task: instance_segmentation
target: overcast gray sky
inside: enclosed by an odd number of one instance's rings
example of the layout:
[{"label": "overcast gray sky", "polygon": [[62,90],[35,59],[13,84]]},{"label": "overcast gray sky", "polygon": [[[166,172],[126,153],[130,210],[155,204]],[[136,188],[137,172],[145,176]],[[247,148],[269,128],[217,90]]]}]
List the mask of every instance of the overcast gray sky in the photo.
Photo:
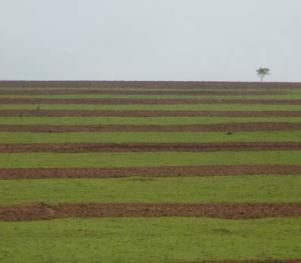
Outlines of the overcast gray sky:
[{"label": "overcast gray sky", "polygon": [[272,81],[301,81],[301,0],[296,0],[0,0],[0,79],[51,80],[203,80],[218,80],[251,81],[257,79],[255,71],[258,66],[270,67],[273,73],[268,79]]}]

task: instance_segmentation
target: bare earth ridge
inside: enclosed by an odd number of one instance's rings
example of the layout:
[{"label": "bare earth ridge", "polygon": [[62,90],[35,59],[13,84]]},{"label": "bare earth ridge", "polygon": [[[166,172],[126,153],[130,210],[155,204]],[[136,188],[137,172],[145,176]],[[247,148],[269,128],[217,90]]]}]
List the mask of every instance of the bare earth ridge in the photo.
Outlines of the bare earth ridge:
[{"label": "bare earth ridge", "polygon": [[33,179],[64,178],[113,178],[137,176],[156,177],[173,177],[196,176],[224,176],[247,175],[301,175],[301,165],[206,165],[202,166],[171,166],[149,167],[111,168],[0,168],[0,179],[10,180],[21,179]]},{"label": "bare earth ridge", "polygon": [[63,204],[51,205],[36,203],[10,207],[0,207],[0,220],[5,221],[47,220],[45,219],[84,217],[167,217],[174,216],[197,217],[207,217],[229,219],[252,219],[272,217],[301,217],[301,204],[297,203],[280,204],[282,203],[268,204],[261,203],[217,204],[170,204],[166,203],[158,204],[126,203],[121,204],[117,203],[85,204]]},{"label": "bare earth ridge", "polygon": [[230,136],[233,134],[230,132],[255,131],[286,131],[301,130],[301,123],[274,123],[236,123],[214,124],[173,125],[0,125],[0,131],[5,132],[39,132],[37,133],[46,132],[115,132],[226,132]]},{"label": "bare earth ridge", "polygon": [[71,143],[49,144],[0,144],[0,153],[14,153],[37,152],[52,152],[69,153],[92,152],[201,152],[224,151],[237,151],[278,150],[276,151],[285,150],[301,150],[301,142],[233,142],[229,143],[122,143],[118,144],[106,143]]}]

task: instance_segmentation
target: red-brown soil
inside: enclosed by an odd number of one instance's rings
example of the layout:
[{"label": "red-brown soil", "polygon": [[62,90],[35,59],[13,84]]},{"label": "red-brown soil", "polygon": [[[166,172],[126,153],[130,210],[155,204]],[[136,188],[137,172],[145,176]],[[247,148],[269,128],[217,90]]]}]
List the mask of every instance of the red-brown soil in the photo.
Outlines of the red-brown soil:
[{"label": "red-brown soil", "polygon": [[264,83],[254,82],[207,82],[185,81],[0,81],[0,89],[4,89],[11,88],[9,89],[26,88],[44,89],[47,88],[86,88],[109,89],[124,89],[128,88],[135,89],[183,89],[181,90],[190,89],[240,89],[244,90],[249,89],[270,89],[274,90],[281,89],[297,89],[301,88],[301,83],[292,83],[268,82]]},{"label": "red-brown soil", "polygon": [[106,99],[96,98],[92,99],[86,98],[87,99],[77,98],[38,98],[0,98],[0,104],[91,104],[114,105],[135,105],[146,104],[151,105],[166,104],[170,105],[175,104],[243,104],[241,105],[249,104],[282,105],[301,105],[301,99],[128,99],[122,98]]},{"label": "red-brown soil", "polygon": [[105,143],[79,143],[57,144],[0,144],[0,153],[13,153],[36,152],[55,152],[68,153],[91,152],[201,152],[224,151],[237,151],[278,150],[276,151],[285,150],[301,150],[301,142],[233,142],[229,143],[154,143],[123,143],[119,144]]},{"label": "red-brown soil", "polygon": [[228,123],[224,124],[219,124],[173,125],[0,125],[0,131],[5,132],[67,132],[226,132],[229,136],[233,135],[233,132],[252,131],[284,131],[301,130],[301,123]]},{"label": "red-brown soil", "polygon": [[121,111],[94,110],[0,110],[0,116],[21,116],[19,117],[32,116],[60,117],[81,116],[88,116],[121,117],[301,117],[301,111],[178,111],[169,111],[151,110],[141,111],[137,110]]},{"label": "red-brown soil", "polygon": [[15,221],[42,220],[59,218],[90,217],[168,217],[172,216],[199,217],[206,217],[228,219],[252,219],[272,217],[301,217],[301,203],[277,203],[273,204],[253,203],[223,204],[169,204],[165,203],[159,204],[147,204],[131,203],[119,204],[115,203],[87,204],[63,204],[51,205],[35,203],[20,206],[8,207],[0,207],[0,221]]},{"label": "red-brown soil", "polygon": [[114,178],[138,176],[147,177],[169,177],[202,176],[225,176],[248,175],[301,175],[301,165],[206,165],[202,166],[172,166],[150,167],[140,167],[118,168],[0,168],[0,179],[10,180],[11,179],[37,179],[60,178]]}]

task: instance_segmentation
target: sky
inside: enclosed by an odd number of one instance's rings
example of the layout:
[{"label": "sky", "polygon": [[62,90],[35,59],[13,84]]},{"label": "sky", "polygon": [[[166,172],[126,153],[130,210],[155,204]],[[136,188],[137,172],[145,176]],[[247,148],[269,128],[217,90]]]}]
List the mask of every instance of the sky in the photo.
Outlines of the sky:
[{"label": "sky", "polygon": [[0,0],[0,80],[128,80],[239,81],[257,81],[256,69],[261,66],[271,68],[271,75],[266,80],[271,81],[301,81],[301,0],[119,0]]}]

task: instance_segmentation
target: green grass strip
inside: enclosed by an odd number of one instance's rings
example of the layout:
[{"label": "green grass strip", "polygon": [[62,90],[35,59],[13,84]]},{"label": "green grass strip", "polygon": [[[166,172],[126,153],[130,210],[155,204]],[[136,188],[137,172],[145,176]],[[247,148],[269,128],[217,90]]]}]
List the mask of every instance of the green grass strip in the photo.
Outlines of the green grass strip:
[{"label": "green grass strip", "polygon": [[282,202],[301,202],[301,176],[230,176],[228,177],[203,177],[199,178],[195,177],[187,178],[146,178],[107,179],[103,180],[99,179],[49,180],[17,180],[1,181],[0,186],[0,205],[5,206],[33,202],[42,202],[50,204],[63,203],[86,203],[90,202],[107,203],[113,202],[118,203],[197,203],[224,202],[253,202],[262,203],[267,202],[271,203]]},{"label": "green grass strip", "polygon": [[231,135],[228,135],[224,132],[207,132],[202,133],[192,132],[165,132],[167,133],[153,132],[142,133],[137,132],[95,133],[91,132],[67,133],[50,133],[10,132],[0,132],[0,143],[4,144],[7,143],[90,143],[127,143],[125,142],[140,143],[152,142],[155,143],[185,143],[208,142],[235,142],[239,141],[244,142],[254,142],[258,141],[263,142],[268,141],[272,142],[289,141],[301,142],[301,131],[270,131],[268,132],[236,132]]},{"label": "green grass strip", "polygon": [[258,122],[262,123],[275,122],[301,123],[301,117],[241,117],[243,118],[237,117],[0,117],[0,124],[15,125],[124,125],[179,125],[202,124],[236,123],[251,123]]},{"label": "green grass strip", "polygon": [[168,99],[301,99],[301,92],[292,92],[292,91],[287,94],[283,95],[224,95],[167,95],[116,95],[118,94],[112,95],[90,94],[77,94],[55,95],[27,95],[25,92],[24,95],[16,94],[18,95],[0,95],[0,98],[51,98],[56,99],[65,98],[63,99],[70,98],[83,99],[87,98],[92,99],[98,98],[107,99],[121,98],[128,99],[163,99],[161,98]]},{"label": "green grass strip", "polygon": [[36,110],[38,106],[40,110],[169,110],[171,111],[176,110],[199,111],[280,111],[295,111],[301,110],[301,105],[265,105],[261,104],[257,105],[249,105],[227,104],[189,104],[167,105],[162,104],[156,105],[145,105],[141,104],[135,105],[113,105],[89,104],[85,105],[79,104],[37,104],[39,105],[31,104],[0,104],[0,110],[11,110],[13,109]]},{"label": "green grass strip", "polygon": [[301,163],[301,151],[256,151],[252,152],[218,152],[196,153],[176,152],[128,153],[66,153],[4,153],[0,155],[0,168],[63,168],[114,167],[149,167],[170,166],[193,165],[230,165],[259,164],[297,165]]},{"label": "green grass strip", "polygon": [[1,263],[16,262],[30,263],[39,262],[102,262],[107,263],[116,262],[128,262],[162,263],[190,261],[237,259],[242,260],[275,258],[280,259],[301,258],[301,236],[300,219],[283,219],[245,220],[241,221],[210,219],[182,218],[157,218],[149,219],[138,218],[131,219],[76,219],[30,222],[0,222],[0,229],[1,234],[0,245]]}]

